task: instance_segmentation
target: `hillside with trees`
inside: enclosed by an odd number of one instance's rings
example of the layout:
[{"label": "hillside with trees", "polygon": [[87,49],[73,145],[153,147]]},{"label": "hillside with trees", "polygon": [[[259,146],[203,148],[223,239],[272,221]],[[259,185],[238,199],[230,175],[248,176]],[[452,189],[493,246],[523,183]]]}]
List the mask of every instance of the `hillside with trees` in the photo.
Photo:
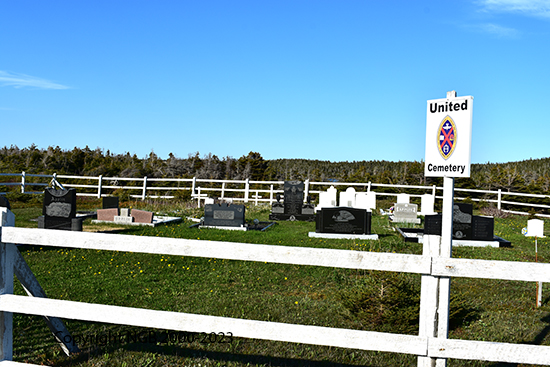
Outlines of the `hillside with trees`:
[{"label": "hillside with trees", "polygon": [[[336,162],[300,159],[286,159],[266,160],[257,152],[251,152],[239,158],[227,157],[221,158],[211,153],[202,155],[198,152],[190,154],[185,158],[180,158],[170,153],[168,159],[162,159],[153,152],[143,159],[129,153],[117,154],[97,148],[93,150],[88,147],[63,150],[58,147],[51,147],[40,149],[33,145],[27,148],[20,148],[16,146],[4,147],[0,149],[0,173],[17,173],[23,171],[36,174],[61,174],[87,176],[129,177],[180,178],[229,179],[273,180],[298,180],[346,182],[365,182],[412,185],[441,185],[441,178],[424,178],[424,162],[414,161],[370,161]],[[516,162],[473,164],[470,178],[456,180],[456,187],[548,194],[550,186],[550,157]]]}]

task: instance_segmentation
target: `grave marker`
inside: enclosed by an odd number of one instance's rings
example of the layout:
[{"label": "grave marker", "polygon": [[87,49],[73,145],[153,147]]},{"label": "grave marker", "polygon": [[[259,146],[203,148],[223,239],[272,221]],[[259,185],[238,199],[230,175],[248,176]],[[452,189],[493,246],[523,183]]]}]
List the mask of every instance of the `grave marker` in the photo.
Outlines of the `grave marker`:
[{"label": "grave marker", "polygon": [[421,220],[417,216],[417,204],[403,203],[397,203],[394,205],[394,209],[392,218],[392,222],[401,223],[413,223],[420,224]]},{"label": "grave marker", "polygon": [[58,190],[53,188],[48,188],[44,190],[43,212],[43,216],[39,217],[38,222],[38,228],[69,230],[82,231],[82,218],[76,218],[76,190],[72,188],[67,190],[62,189]]},{"label": "grave marker", "polygon": [[[277,194],[277,202],[272,204],[272,211],[269,217],[270,220],[289,220],[293,221],[295,220],[312,221],[315,219],[314,208],[309,202],[309,196],[307,203],[304,203],[304,183],[300,181],[284,181],[284,193],[283,204],[280,203],[280,196]],[[281,211],[281,205],[283,210]]]},{"label": "grave marker", "polygon": [[245,223],[245,205],[236,205],[224,203],[219,204],[206,204],[205,207],[204,226],[234,227],[243,227]]}]

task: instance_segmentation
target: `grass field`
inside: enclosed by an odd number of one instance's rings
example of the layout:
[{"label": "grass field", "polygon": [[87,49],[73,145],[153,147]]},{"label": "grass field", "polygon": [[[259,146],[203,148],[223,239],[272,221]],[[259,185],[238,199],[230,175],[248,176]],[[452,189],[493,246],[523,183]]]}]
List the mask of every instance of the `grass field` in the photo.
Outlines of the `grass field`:
[{"label": "grass field", "polygon": [[[412,299],[418,297],[420,276],[408,274],[398,276],[381,272],[198,258],[75,249],[19,246],[21,252],[50,298],[259,320],[365,330],[416,333],[409,321],[419,316],[413,304],[399,310],[387,306],[392,299],[378,300],[380,308],[388,308],[374,320],[364,302],[370,292],[381,284],[394,287],[394,295]],[[16,314],[14,318],[14,361],[61,366],[357,366],[416,366],[416,356],[335,348],[229,337],[230,330],[214,330],[218,338],[185,334],[173,335],[172,341],[160,341],[162,330],[145,330],[124,326],[63,320],[69,330],[80,342],[81,353],[70,357],[64,355],[40,317]],[[452,278],[451,292],[456,301],[450,338],[550,345],[550,285],[544,284],[542,308],[535,308],[535,283],[478,279]],[[372,230],[381,237],[375,241],[310,239],[306,233],[314,230],[314,222],[281,222],[264,232],[242,232],[189,228],[191,221],[154,228],[84,223],[85,231],[110,231],[124,235],[169,237],[277,245],[420,254],[422,249],[420,244],[404,242],[389,225],[386,217],[374,215]],[[535,261],[534,240],[521,236],[521,228],[527,225],[527,217],[510,217],[505,219],[495,218],[495,234],[512,242],[512,248],[453,248],[453,257],[518,261]],[[132,202],[132,206],[170,215],[201,217],[203,211],[183,205]],[[18,227],[36,227],[36,222],[29,221],[42,213],[40,205],[12,203]],[[265,206],[249,206],[246,220],[268,220],[269,208]],[[538,262],[550,262],[549,240],[538,239]],[[450,360],[448,366],[502,366],[502,364],[472,361]],[[79,202],[79,210],[98,208],[100,202],[89,199]],[[109,335],[144,336],[140,339],[122,338],[107,340]],[[24,294],[16,280],[15,293]]]}]

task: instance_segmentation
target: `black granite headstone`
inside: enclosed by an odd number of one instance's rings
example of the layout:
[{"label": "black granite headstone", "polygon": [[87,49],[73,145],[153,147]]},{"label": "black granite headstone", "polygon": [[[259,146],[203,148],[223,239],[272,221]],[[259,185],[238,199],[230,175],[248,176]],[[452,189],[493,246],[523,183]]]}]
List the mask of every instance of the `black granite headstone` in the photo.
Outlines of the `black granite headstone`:
[{"label": "black granite headstone", "polygon": [[478,216],[473,216],[472,221],[473,221],[472,230],[472,237],[477,240],[481,240],[492,241],[494,237],[494,217]]},{"label": "black granite headstone", "polygon": [[102,205],[102,209],[111,209],[115,208],[118,209],[119,207],[119,197],[117,196],[106,196],[108,197],[103,197]]},{"label": "black granite headstone", "polygon": [[[478,216],[472,215],[474,207],[470,204],[456,203],[453,206],[453,239],[462,240],[480,240],[493,241],[494,235],[494,219],[491,217]],[[441,213],[436,215],[426,215],[424,221],[424,234],[429,235],[441,235],[442,217]]]},{"label": "black granite headstone", "polygon": [[269,217],[270,220],[292,220],[313,221],[315,218],[314,206],[310,203],[304,203],[304,183],[301,181],[284,181],[284,195],[283,204],[279,203],[280,195],[277,196],[277,202],[272,204],[272,211]]},{"label": "black granite headstone", "polygon": [[301,214],[301,210],[304,200],[304,183],[301,181],[284,181],[284,206],[285,214],[292,215],[297,215]]},{"label": "black granite headstone", "polygon": [[238,205],[223,203],[218,204],[206,204],[205,207],[204,226],[219,226],[240,227],[245,224],[245,205]]},{"label": "black granite headstone", "polygon": [[316,232],[320,233],[360,234],[371,234],[371,213],[365,209],[346,207],[332,207],[330,208],[323,208],[317,213],[316,222]]},{"label": "black granite headstone", "polygon": [[11,210],[11,206],[8,199],[5,196],[1,195],[0,196],[0,207],[4,207],[8,209],[9,210]]},{"label": "black granite headstone", "polygon": [[468,240],[472,239],[472,223],[473,205],[469,204],[461,203],[454,203],[453,206],[453,238],[457,239],[461,239]]},{"label": "black granite headstone", "polygon": [[436,214],[432,215],[426,215],[424,218],[424,234],[429,235],[437,235],[441,236],[442,220],[442,215],[440,214]]},{"label": "black granite headstone", "polygon": [[[51,188],[47,188],[44,193],[43,210],[43,228],[50,229],[54,229],[73,230],[73,219],[76,219],[76,189],[60,190]],[[39,228],[41,223],[39,222]]]}]

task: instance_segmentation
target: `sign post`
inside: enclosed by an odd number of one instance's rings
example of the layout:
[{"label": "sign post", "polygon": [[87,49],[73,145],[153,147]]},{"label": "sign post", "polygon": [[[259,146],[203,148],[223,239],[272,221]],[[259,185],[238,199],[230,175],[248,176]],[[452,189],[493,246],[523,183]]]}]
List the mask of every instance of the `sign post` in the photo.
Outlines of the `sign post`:
[{"label": "sign post", "polygon": [[[425,236],[423,255],[451,258],[452,254],[452,240],[454,177],[469,177],[471,161],[471,143],[473,96],[457,97],[455,91],[447,92],[447,98],[427,101],[426,139],[425,160],[425,177],[443,177],[443,192],[442,225],[441,236]],[[420,336],[434,337],[448,339],[450,291],[450,277],[440,277],[422,276],[422,288],[424,292],[421,299],[420,314]],[[447,359],[438,359],[426,357],[418,357],[418,366],[447,366]],[[429,330],[421,325],[434,325]]]}]

